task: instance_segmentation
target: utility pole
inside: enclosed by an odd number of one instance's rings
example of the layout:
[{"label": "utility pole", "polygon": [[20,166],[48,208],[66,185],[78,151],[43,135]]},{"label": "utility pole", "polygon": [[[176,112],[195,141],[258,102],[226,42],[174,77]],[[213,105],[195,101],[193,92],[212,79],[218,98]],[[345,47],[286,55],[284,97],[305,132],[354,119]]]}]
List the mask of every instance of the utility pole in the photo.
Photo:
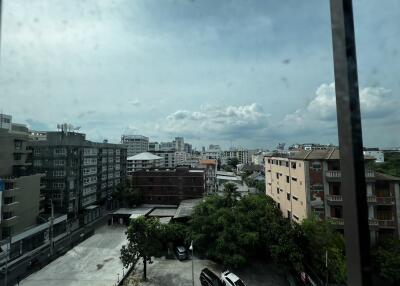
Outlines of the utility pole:
[{"label": "utility pole", "polygon": [[7,245],[7,254],[6,258],[5,273],[5,278],[4,285],[7,286],[7,282],[8,266],[8,261],[10,256],[11,242],[11,234],[10,232],[9,241]]},{"label": "utility pole", "polygon": [[193,241],[191,241],[191,246],[190,244],[189,250],[193,251],[192,252],[192,286],[194,286],[194,257],[193,253],[194,253],[193,245]]},{"label": "utility pole", "polygon": [[52,257],[53,253],[53,231],[54,215],[54,211],[53,202],[54,201],[50,200],[51,205],[51,209],[50,226],[50,235],[49,233],[50,239],[50,254]]}]

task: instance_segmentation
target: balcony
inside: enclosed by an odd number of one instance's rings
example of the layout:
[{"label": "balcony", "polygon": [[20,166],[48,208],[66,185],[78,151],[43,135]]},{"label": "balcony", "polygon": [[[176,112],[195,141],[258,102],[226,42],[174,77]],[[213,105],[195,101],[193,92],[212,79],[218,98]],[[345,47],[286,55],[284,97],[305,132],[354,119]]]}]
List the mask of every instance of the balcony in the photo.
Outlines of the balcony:
[{"label": "balcony", "polygon": [[393,197],[376,197],[376,200],[377,204],[382,205],[394,205],[395,203],[395,198]]},{"label": "balcony", "polygon": [[4,204],[3,209],[4,212],[13,212],[18,208],[19,204],[20,203],[16,201],[14,202],[13,202],[9,204]]},{"label": "balcony", "polygon": [[396,222],[393,220],[377,220],[379,227],[384,228],[396,228]]},{"label": "balcony", "polygon": [[3,226],[8,227],[14,226],[18,221],[18,216],[12,216],[12,217],[5,219],[4,218],[2,222]]},{"label": "balcony", "polygon": [[[333,204],[337,203],[341,203],[343,202],[343,198],[342,195],[327,195],[326,198],[328,203]],[[367,202],[370,203],[377,203],[377,197],[373,195],[369,195],[371,196],[367,196]]]},{"label": "balcony", "polygon": [[[329,170],[325,173],[327,180],[331,180],[336,181],[340,180],[341,176],[341,171],[331,170]],[[365,170],[365,176],[367,179],[374,178],[375,176],[374,171],[370,170]]]},{"label": "balcony", "polygon": [[[393,220],[382,220],[376,219],[372,218],[374,219],[369,219],[369,224],[370,228],[396,228],[396,222]],[[344,219],[342,218],[338,218],[330,217],[332,218],[328,218],[328,221],[332,223],[335,227],[343,227],[344,225]]]}]

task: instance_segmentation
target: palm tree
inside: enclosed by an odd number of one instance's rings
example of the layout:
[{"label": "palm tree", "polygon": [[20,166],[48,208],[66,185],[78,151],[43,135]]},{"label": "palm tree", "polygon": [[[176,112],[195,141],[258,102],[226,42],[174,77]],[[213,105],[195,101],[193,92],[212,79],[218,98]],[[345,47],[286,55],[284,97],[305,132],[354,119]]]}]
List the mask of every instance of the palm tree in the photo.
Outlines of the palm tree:
[{"label": "palm tree", "polygon": [[238,191],[237,190],[237,186],[233,183],[226,183],[224,186],[224,190],[223,190],[225,201],[227,206],[232,207],[234,206],[237,200],[240,195]]}]

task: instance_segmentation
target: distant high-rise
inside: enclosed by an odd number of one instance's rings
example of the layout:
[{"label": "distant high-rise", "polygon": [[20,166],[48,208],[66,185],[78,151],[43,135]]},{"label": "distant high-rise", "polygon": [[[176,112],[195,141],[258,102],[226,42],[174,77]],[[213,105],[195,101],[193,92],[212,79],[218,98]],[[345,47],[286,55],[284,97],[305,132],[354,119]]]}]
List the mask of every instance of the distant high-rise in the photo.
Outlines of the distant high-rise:
[{"label": "distant high-rise", "polygon": [[139,135],[122,135],[121,139],[121,143],[127,148],[127,156],[130,157],[140,153],[147,152],[149,149],[149,138],[145,136]]},{"label": "distant high-rise", "polygon": [[184,151],[185,146],[184,139],[183,137],[175,137],[174,144],[175,142],[175,150],[176,152],[180,152]]}]

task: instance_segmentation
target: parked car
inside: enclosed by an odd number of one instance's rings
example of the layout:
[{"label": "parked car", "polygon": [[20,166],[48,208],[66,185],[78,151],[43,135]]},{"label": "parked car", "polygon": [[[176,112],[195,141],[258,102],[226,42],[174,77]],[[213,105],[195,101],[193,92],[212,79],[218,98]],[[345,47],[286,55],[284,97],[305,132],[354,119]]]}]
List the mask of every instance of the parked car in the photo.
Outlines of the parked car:
[{"label": "parked car", "polygon": [[220,278],[213,272],[207,268],[204,268],[201,272],[200,277],[200,281],[202,286],[221,286],[223,285]]},{"label": "parked car", "polygon": [[222,272],[221,277],[222,284],[225,286],[246,286],[242,280],[237,276],[233,273],[229,271],[224,271],[226,272]]},{"label": "parked car", "polygon": [[185,247],[183,246],[177,246],[175,249],[176,257],[177,255],[178,260],[184,260],[188,258],[188,253]]}]

